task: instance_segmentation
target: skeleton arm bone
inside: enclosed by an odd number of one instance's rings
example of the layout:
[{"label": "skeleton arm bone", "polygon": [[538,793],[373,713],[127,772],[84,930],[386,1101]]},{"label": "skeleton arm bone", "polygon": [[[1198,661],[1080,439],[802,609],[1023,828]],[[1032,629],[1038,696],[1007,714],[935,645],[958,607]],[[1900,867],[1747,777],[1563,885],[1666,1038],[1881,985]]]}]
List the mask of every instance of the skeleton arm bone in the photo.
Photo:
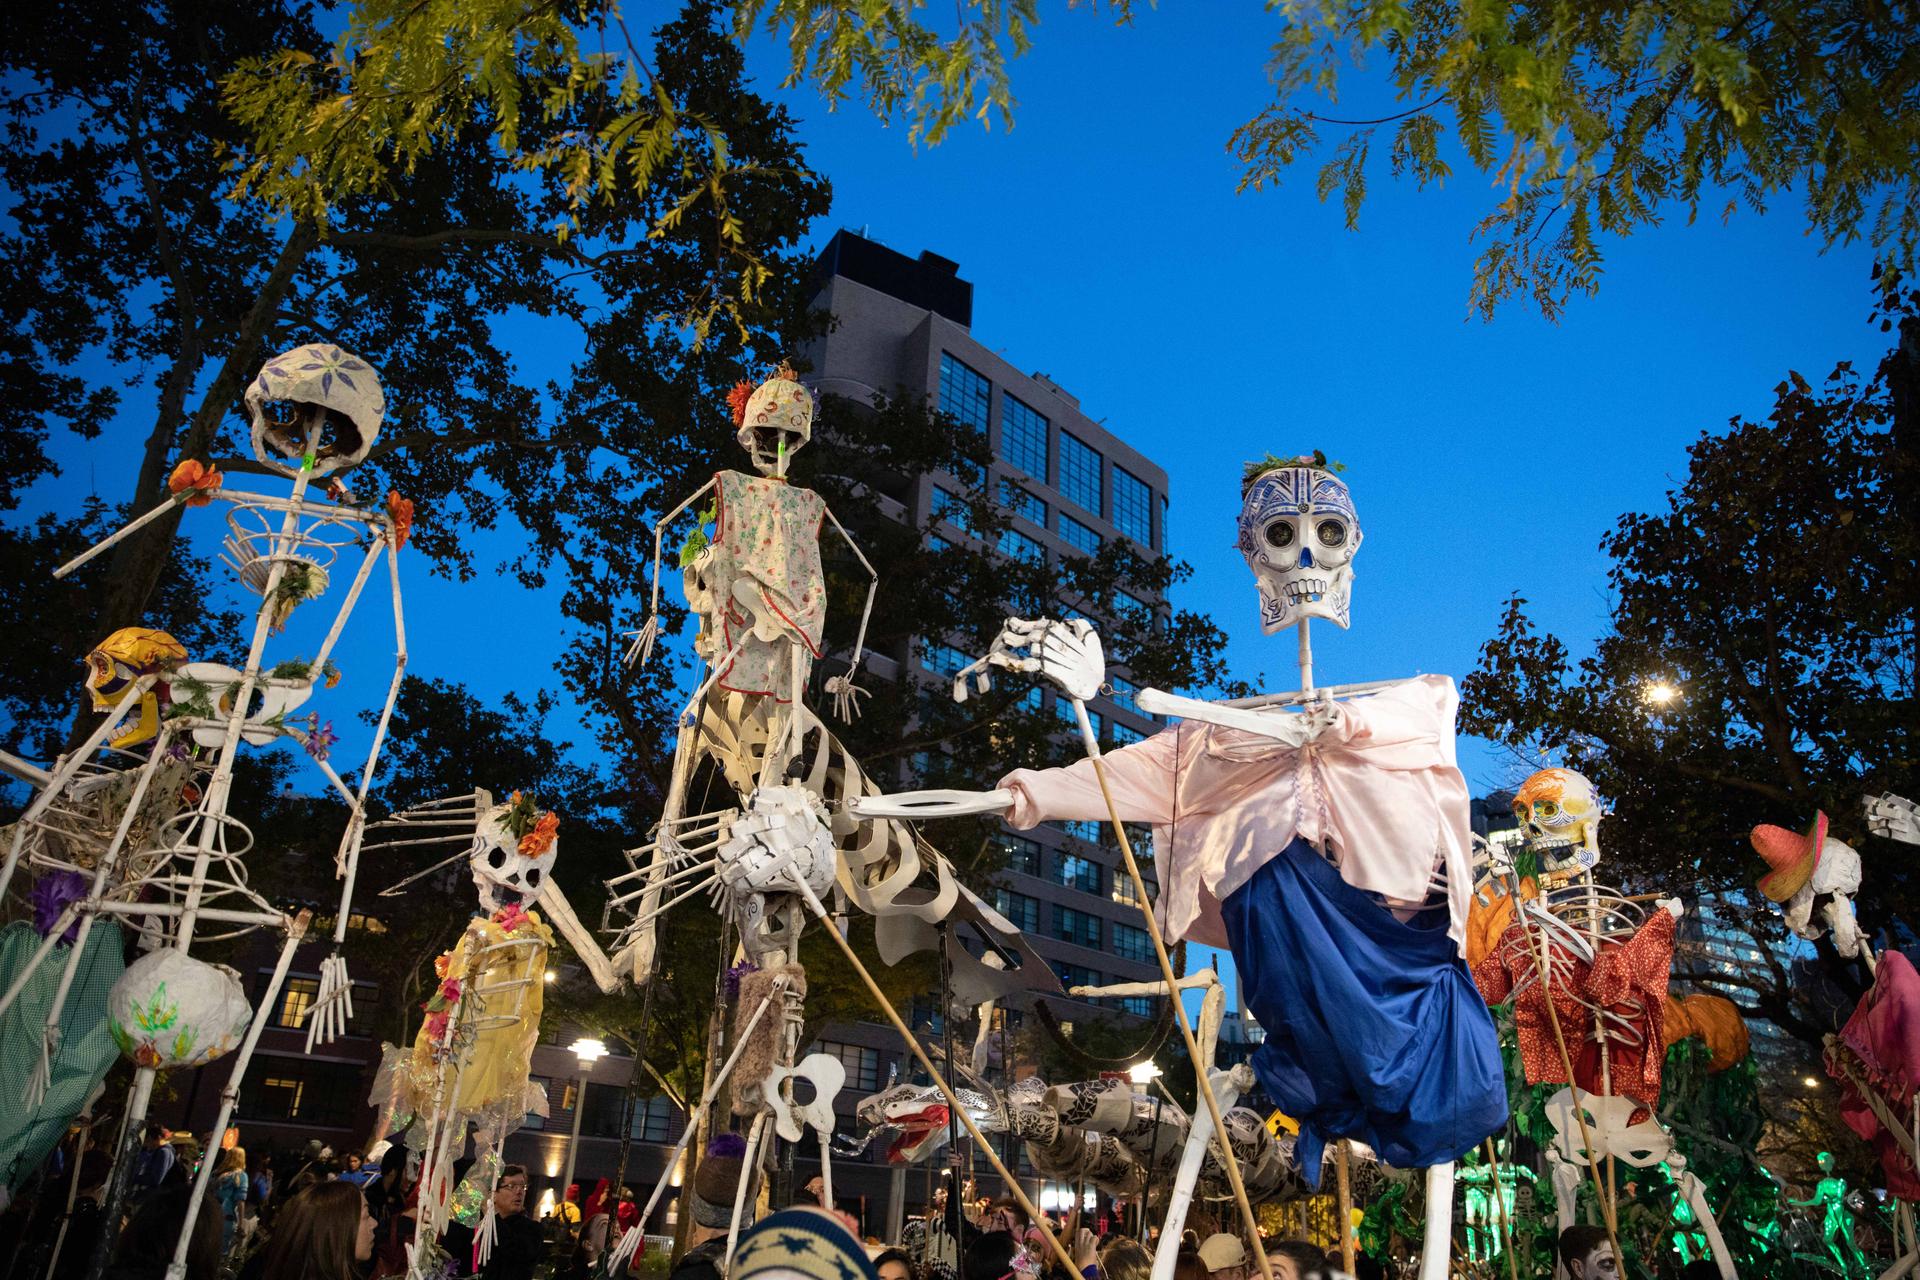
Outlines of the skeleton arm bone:
[{"label": "skeleton arm bone", "polygon": [[1185,719],[1196,720],[1273,739],[1297,748],[1318,739],[1336,724],[1334,707],[1330,701],[1317,701],[1299,713],[1250,711],[1168,693],[1149,687],[1139,691],[1135,700],[1142,711]]},{"label": "skeleton arm bone", "polygon": [[638,632],[632,633],[635,637],[625,656],[626,661],[644,666],[650,658],[653,645],[658,633],[658,613],[661,590],[660,577],[664,532],[676,518],[698,502],[703,495],[716,486],[718,478],[711,478],[654,525],[655,552],[653,557],[650,602],[647,620]]},{"label": "skeleton arm bone", "polygon": [[543,882],[538,898],[539,905],[544,907],[555,930],[565,939],[576,955],[587,968],[595,983],[603,993],[612,994],[620,988],[620,979],[611,961],[578,917],[553,878],[549,877]]},{"label": "skeleton arm bone", "polygon": [[878,574],[876,570],[855,541],[827,506],[823,503],[821,509],[871,578],[854,649],[848,679],[859,669],[864,655],[864,643],[873,603],[877,593]]}]

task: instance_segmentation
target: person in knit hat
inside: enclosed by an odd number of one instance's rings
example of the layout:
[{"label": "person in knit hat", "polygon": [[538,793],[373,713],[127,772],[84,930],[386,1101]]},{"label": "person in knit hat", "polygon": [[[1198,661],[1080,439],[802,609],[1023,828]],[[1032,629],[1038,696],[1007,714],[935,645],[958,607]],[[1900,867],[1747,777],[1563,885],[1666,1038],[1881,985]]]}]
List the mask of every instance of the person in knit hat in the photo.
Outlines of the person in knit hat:
[{"label": "person in knit hat", "polygon": [[[668,1280],[720,1280],[734,1205],[744,1173],[745,1140],[739,1135],[728,1131],[712,1139],[694,1175],[691,1199],[692,1232],[689,1239],[690,1246],[673,1270]],[[743,1212],[752,1212],[748,1205]]]},{"label": "person in knit hat", "polygon": [[741,1235],[730,1280],[879,1280],[879,1273],[844,1218],[820,1207],[803,1206],[781,1210]]}]

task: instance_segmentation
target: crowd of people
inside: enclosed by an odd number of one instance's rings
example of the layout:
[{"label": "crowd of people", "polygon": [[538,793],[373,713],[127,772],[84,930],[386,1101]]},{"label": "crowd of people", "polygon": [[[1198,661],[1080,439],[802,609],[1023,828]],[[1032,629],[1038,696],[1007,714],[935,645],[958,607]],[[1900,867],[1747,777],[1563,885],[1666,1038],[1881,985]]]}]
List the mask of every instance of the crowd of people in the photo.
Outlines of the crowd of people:
[{"label": "crowd of people", "polygon": [[[29,1223],[19,1253],[36,1277],[83,1280],[96,1244],[111,1236],[107,1280],[163,1280],[188,1214],[193,1178],[204,1158],[214,1160],[214,1175],[187,1240],[186,1280],[380,1280],[405,1275],[418,1212],[417,1163],[403,1145],[382,1142],[363,1154],[336,1155],[317,1140],[296,1154],[253,1158],[233,1139],[205,1156],[192,1138],[152,1125],[133,1157],[117,1236],[103,1219],[110,1164],[100,1149],[81,1152],[77,1174],[60,1167],[73,1153],[56,1154],[48,1181],[76,1190],[70,1212],[64,1195],[48,1197]],[[760,1227],[801,1214],[807,1240],[858,1259],[782,1280],[976,1280],[1150,1280],[1156,1238],[1096,1229],[1075,1212],[1034,1222],[1016,1199],[965,1198],[961,1213],[950,1218],[942,1191],[925,1215],[909,1220],[901,1241],[862,1235],[854,1217],[822,1207],[823,1186],[816,1176]],[[603,1275],[606,1254],[640,1221],[637,1190],[602,1179],[586,1197],[573,1186],[538,1219],[528,1210],[528,1171],[507,1164],[493,1185],[494,1239],[483,1264],[476,1259],[475,1224],[452,1222],[438,1241],[446,1257],[445,1280],[592,1280]],[[744,1172],[744,1144],[723,1134],[699,1161],[687,1199],[688,1236],[669,1269],[664,1247],[635,1252],[620,1280],[666,1271],[668,1280],[742,1280],[759,1268],[746,1247],[759,1231],[750,1228],[735,1243],[733,1272],[725,1273],[729,1231]],[[1177,1253],[1173,1280],[1255,1280],[1259,1273],[1246,1239],[1216,1223],[1197,1205]],[[1274,1280],[1332,1280],[1343,1275],[1340,1252],[1299,1240],[1262,1240]],[[1572,1280],[1614,1280],[1604,1231],[1579,1225],[1561,1237],[1558,1250]],[[1353,1280],[1382,1277],[1378,1263],[1358,1255]],[[1079,1275],[1068,1275],[1046,1235],[1062,1243]],[[65,1237],[56,1262],[51,1244]],[[468,1169],[455,1162],[456,1182]]]}]

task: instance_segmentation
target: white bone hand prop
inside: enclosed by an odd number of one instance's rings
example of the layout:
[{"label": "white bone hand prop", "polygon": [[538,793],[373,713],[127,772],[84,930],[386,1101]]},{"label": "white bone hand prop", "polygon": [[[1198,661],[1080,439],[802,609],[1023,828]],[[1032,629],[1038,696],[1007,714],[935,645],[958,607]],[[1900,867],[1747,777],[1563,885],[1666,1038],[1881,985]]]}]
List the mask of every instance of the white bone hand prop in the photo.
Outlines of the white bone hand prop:
[{"label": "white bone hand prop", "polygon": [[954,680],[954,701],[966,702],[969,678],[980,693],[991,689],[990,668],[1043,675],[1071,697],[1083,702],[1097,696],[1106,681],[1103,645],[1092,625],[1082,618],[1065,621],[1008,619],[987,655],[956,673]]},{"label": "white bone hand prop", "polygon": [[945,789],[930,789],[901,793],[860,797],[849,803],[846,810],[857,818],[865,820],[884,819],[913,820],[940,817],[1010,812],[1015,802],[1013,792],[1003,789],[981,792]]},{"label": "white bone hand prop", "polygon": [[1869,830],[1874,835],[1909,844],[1920,844],[1920,810],[1913,801],[1890,793],[1867,797],[1864,806]]},{"label": "white bone hand prop", "polygon": [[[1555,1146],[1564,1160],[1580,1165],[1595,1164],[1610,1157],[1639,1169],[1666,1161],[1674,1149],[1672,1136],[1653,1119],[1630,1124],[1631,1115],[1645,1107],[1631,1098],[1591,1094],[1568,1087],[1556,1092],[1546,1102],[1546,1111],[1556,1133]],[[1576,1109],[1584,1115],[1584,1140],[1582,1126],[1575,1115]]]}]

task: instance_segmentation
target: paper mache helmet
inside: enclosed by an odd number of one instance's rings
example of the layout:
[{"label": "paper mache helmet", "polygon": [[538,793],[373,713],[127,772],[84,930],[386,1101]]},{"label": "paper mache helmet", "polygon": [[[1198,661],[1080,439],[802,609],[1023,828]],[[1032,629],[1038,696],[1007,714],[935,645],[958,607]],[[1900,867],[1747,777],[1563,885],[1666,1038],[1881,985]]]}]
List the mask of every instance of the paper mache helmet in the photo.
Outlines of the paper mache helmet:
[{"label": "paper mache helmet", "polygon": [[757,469],[769,475],[779,472],[781,450],[789,457],[810,441],[814,408],[814,397],[785,363],[773,376],[749,392],[746,382],[738,385],[728,399],[734,410],[738,442],[748,451]]},{"label": "paper mache helmet", "polygon": [[1354,559],[1363,536],[1349,487],[1330,470],[1323,454],[1317,453],[1292,459],[1269,458],[1246,468],[1237,544],[1258,582],[1262,631],[1270,635],[1312,617],[1325,619],[1344,629],[1349,626]]},{"label": "paper mache helmet", "polygon": [[194,958],[173,947],[148,953],[130,965],[108,993],[108,1021],[110,1033],[122,1052],[138,1066],[165,1069],[196,1067],[215,1060],[240,1045],[253,1014],[235,971]]},{"label": "paper mache helmet", "polygon": [[268,361],[244,395],[251,416],[253,449],[257,460],[283,475],[298,475],[306,450],[306,414],[297,412],[280,419],[269,415],[267,406],[274,403],[324,408],[326,416],[314,448],[312,471],[316,476],[349,469],[365,459],[375,442],[384,414],[384,391],[372,366],[331,343],[304,344]]}]

